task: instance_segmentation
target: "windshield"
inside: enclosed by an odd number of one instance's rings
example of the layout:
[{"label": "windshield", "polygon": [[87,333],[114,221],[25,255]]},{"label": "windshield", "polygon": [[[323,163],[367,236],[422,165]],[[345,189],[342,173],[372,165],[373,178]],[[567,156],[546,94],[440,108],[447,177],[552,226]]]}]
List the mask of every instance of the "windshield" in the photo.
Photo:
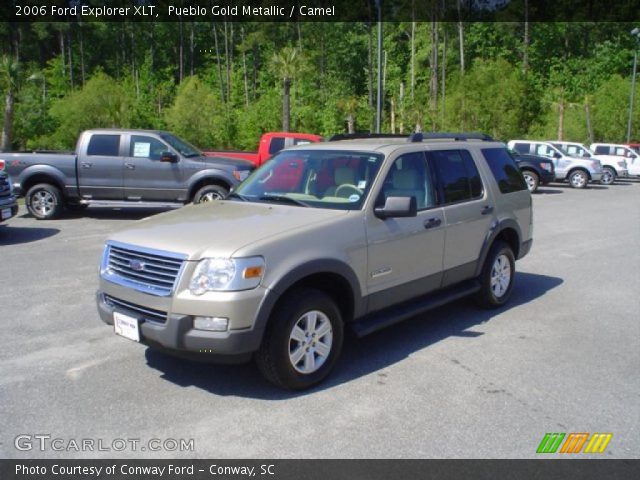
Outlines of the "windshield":
[{"label": "windshield", "polygon": [[196,148],[188,143],[170,134],[167,133],[163,133],[159,136],[168,143],[172,147],[179,152],[182,156],[187,157],[193,157],[202,156],[201,152]]},{"label": "windshield", "polygon": [[250,175],[234,192],[231,197],[247,201],[282,203],[304,207],[324,208],[342,210],[355,210],[361,208],[383,160],[383,155],[370,152],[307,150],[293,150],[280,153]]}]

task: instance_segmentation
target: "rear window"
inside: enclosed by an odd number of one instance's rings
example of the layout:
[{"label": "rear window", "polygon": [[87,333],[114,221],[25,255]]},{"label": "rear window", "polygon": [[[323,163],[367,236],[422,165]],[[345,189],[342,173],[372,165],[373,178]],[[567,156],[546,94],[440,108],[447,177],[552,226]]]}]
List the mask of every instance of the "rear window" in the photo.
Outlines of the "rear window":
[{"label": "rear window", "polygon": [[492,148],[481,150],[497,183],[499,188],[502,193],[509,193],[527,189],[526,184],[515,162],[506,149],[502,148]]},{"label": "rear window", "polygon": [[87,150],[87,156],[119,156],[120,135],[112,135],[94,134],[91,138]]}]

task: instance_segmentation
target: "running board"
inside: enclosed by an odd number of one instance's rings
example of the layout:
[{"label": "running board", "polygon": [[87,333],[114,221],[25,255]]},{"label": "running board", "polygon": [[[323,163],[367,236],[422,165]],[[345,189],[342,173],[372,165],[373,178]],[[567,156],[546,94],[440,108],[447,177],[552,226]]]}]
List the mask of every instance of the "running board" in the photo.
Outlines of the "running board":
[{"label": "running board", "polygon": [[466,281],[431,294],[426,295],[415,300],[396,306],[390,307],[384,310],[372,313],[350,324],[355,334],[359,338],[407,319],[418,315],[456,300],[470,295],[479,291],[481,286],[477,279]]},{"label": "running board", "polygon": [[156,201],[158,202],[148,201],[144,201],[134,200],[130,201],[118,200],[98,200],[82,199],[77,203],[85,205],[100,207],[123,208],[133,207],[152,208],[179,208],[185,205],[184,203]]}]

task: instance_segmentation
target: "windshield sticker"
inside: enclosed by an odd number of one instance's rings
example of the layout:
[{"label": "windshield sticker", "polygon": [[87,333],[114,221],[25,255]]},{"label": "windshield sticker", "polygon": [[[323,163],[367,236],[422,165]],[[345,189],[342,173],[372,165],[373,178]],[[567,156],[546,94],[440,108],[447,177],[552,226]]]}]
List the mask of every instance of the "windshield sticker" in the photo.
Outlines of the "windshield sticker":
[{"label": "windshield sticker", "polygon": [[356,194],[353,194],[347,199],[351,202],[357,202],[360,198],[360,196]]},{"label": "windshield sticker", "polygon": [[150,143],[140,142],[135,142],[134,145],[134,157],[149,157],[151,144]]},{"label": "windshield sticker", "polygon": [[361,190],[366,188],[366,181],[364,180],[360,180],[357,185],[358,188],[361,189]]}]

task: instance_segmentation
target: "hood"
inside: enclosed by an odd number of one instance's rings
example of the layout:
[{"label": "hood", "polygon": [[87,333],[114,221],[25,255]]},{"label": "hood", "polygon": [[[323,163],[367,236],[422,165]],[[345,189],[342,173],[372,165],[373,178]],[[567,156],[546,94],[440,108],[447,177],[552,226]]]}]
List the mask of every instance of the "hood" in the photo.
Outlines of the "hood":
[{"label": "hood", "polygon": [[129,228],[110,236],[111,240],[154,249],[186,254],[190,260],[216,256],[229,257],[237,250],[250,244],[287,231],[301,228],[346,215],[348,211],[310,208],[276,204],[227,201],[217,201],[196,205],[191,205],[172,211],[153,216],[139,221]]},{"label": "hood", "polygon": [[215,157],[202,156],[200,159],[203,163],[213,166],[217,166],[223,169],[231,171],[234,170],[251,170],[255,168],[255,165],[250,161],[232,158],[215,156]]}]

